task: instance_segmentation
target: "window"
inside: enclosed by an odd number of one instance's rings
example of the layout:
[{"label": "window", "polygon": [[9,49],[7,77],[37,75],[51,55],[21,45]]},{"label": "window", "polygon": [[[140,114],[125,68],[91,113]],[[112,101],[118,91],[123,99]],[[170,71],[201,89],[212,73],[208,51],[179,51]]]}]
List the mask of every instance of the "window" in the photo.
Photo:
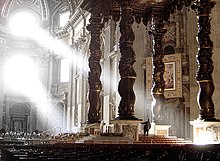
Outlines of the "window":
[{"label": "window", "polygon": [[34,13],[27,11],[20,11],[12,14],[9,21],[9,27],[13,34],[15,34],[16,36],[29,37],[34,31],[35,33],[37,28],[38,29],[39,24],[36,15]]},{"label": "window", "polygon": [[60,13],[59,17],[60,15],[60,27],[64,27],[69,20],[70,11],[69,13],[69,11],[65,11],[67,12]]}]

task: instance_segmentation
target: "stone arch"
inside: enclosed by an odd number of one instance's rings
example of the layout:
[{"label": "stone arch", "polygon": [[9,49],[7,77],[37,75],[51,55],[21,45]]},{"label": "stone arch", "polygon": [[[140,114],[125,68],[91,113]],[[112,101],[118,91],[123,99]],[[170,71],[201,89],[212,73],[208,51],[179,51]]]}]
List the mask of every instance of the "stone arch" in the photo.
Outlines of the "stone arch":
[{"label": "stone arch", "polygon": [[9,110],[9,114],[12,115],[27,116],[31,115],[30,114],[30,108],[28,104],[24,103],[15,103],[11,105],[10,104]]},{"label": "stone arch", "polygon": [[29,132],[30,125],[29,124],[30,108],[28,104],[24,103],[15,103],[11,105],[10,105],[9,109],[10,123],[9,129],[10,131],[19,132]]},{"label": "stone arch", "polygon": [[184,102],[190,102],[190,95],[189,94],[190,92],[186,85],[184,85],[183,84],[182,89],[183,94]]},{"label": "stone arch", "polygon": [[175,49],[174,49],[173,45],[169,44],[170,45],[166,45],[163,50],[165,55],[168,54],[174,54],[175,53]]},{"label": "stone arch", "polygon": [[65,11],[65,10],[69,10],[69,7],[67,2],[63,3],[60,3],[54,4],[55,6],[53,9],[53,10],[50,14],[51,21],[50,19],[51,26],[50,26],[53,32],[55,30],[57,26],[55,25],[58,25],[59,19],[59,13]]},{"label": "stone arch", "polygon": [[2,12],[2,16],[5,20],[10,19],[10,16],[15,13],[21,11],[28,11],[35,15],[38,19],[39,21],[42,13],[40,12],[42,12],[39,7],[35,7],[37,6],[37,2],[36,0],[26,1],[21,1],[17,2],[14,0],[9,0],[9,2],[8,0],[6,4],[5,2]]},{"label": "stone arch", "polygon": [[45,0],[41,0],[40,3],[41,1],[42,13],[42,17],[45,21],[46,20],[49,18],[49,13],[47,4]]}]

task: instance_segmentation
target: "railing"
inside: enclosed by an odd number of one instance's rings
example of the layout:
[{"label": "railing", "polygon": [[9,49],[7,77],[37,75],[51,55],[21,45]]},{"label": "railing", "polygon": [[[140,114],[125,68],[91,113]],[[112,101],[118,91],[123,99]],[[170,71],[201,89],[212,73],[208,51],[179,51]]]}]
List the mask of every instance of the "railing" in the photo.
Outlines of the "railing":
[{"label": "railing", "polygon": [[[48,134],[46,133],[51,134],[57,134],[56,128],[57,129],[59,130],[59,134],[61,134],[61,129],[62,131],[61,127],[55,127],[41,132],[40,131],[39,135]],[[55,129],[55,133],[54,131]],[[53,133],[50,133],[51,132]]]}]

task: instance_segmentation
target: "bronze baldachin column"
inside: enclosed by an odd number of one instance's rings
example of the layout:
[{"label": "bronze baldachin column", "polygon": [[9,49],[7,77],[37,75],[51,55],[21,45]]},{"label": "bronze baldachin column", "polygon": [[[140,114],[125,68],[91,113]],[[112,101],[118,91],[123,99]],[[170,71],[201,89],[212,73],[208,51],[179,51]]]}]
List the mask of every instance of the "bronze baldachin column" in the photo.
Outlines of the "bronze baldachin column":
[{"label": "bronze baldachin column", "polygon": [[87,26],[88,31],[90,31],[91,36],[91,40],[89,48],[90,50],[89,64],[89,68],[90,68],[88,81],[89,85],[89,100],[90,104],[88,116],[88,123],[96,123],[100,122],[100,117],[101,101],[100,94],[102,89],[102,85],[100,80],[101,72],[101,67],[100,63],[101,55],[101,48],[100,50],[101,42],[101,37],[100,39],[101,31],[104,26],[102,22],[101,13],[101,2],[97,0],[92,2],[93,4],[91,12],[90,25]]},{"label": "bronze baldachin column", "polygon": [[152,25],[150,29],[149,34],[152,35],[153,39],[153,49],[152,53],[153,69],[153,77],[152,75],[153,83],[152,91],[153,100],[152,104],[153,120],[156,124],[165,124],[165,122],[163,122],[163,115],[164,117],[163,110],[163,106],[165,101],[164,92],[165,84],[163,76],[164,74],[164,64],[163,60],[164,56],[162,44],[162,40],[164,35],[166,31],[164,28],[164,8],[161,6],[156,6],[152,8],[152,19],[151,23]]},{"label": "bronze baldachin column", "polygon": [[196,12],[198,20],[198,33],[197,37],[198,41],[198,49],[197,58],[198,66],[198,70],[196,74],[196,79],[198,83],[200,88],[197,99],[200,110],[200,119],[207,121],[211,121],[216,120],[215,117],[214,104],[212,100],[212,96],[214,91],[214,85],[212,76],[213,70],[213,63],[212,58],[213,50],[212,52],[213,47],[213,43],[210,38],[211,30],[210,18],[209,14],[210,14],[212,9],[215,5],[215,2],[211,2],[210,0],[197,0],[191,7]]},{"label": "bronze baldachin column", "polygon": [[134,117],[135,94],[133,88],[136,78],[136,73],[134,69],[133,64],[136,62],[135,53],[133,49],[133,43],[135,39],[135,36],[132,27],[133,22],[134,24],[134,18],[132,14],[133,8],[132,10],[132,5],[134,1],[135,0],[117,0],[117,2],[121,8],[121,12],[120,31],[121,35],[119,43],[120,45],[121,58],[119,64],[120,81],[118,87],[118,91],[121,97],[119,108],[118,113],[119,111],[119,117],[115,119],[122,120],[136,120],[138,119]]}]

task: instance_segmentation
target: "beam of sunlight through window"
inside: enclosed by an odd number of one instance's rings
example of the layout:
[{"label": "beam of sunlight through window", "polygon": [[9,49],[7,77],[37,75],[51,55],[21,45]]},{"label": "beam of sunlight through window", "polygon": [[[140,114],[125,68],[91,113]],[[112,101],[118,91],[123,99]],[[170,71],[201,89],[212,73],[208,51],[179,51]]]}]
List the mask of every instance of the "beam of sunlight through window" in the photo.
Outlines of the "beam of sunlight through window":
[{"label": "beam of sunlight through window", "polygon": [[75,56],[74,52],[76,52],[72,49],[66,44],[63,41],[55,39],[55,38],[51,36],[45,31],[39,28],[38,28],[35,33],[30,36],[32,36],[31,38],[33,39],[43,47],[51,50],[54,54],[59,55],[63,57],[73,57]]},{"label": "beam of sunlight through window", "polygon": [[39,28],[40,29],[36,30],[38,32],[34,32],[37,34],[32,35],[32,39],[33,39],[39,43],[42,47],[49,49],[56,55],[59,55],[60,57],[67,58],[69,59],[69,63],[71,63],[75,64],[79,71],[84,73],[88,71],[88,69],[86,66],[86,62],[83,60],[85,59],[83,54],[75,49],[73,49],[62,41],[56,39],[51,36],[45,31]]},{"label": "beam of sunlight through window", "polygon": [[4,71],[4,76],[7,87],[14,91],[21,93],[25,96],[29,98],[37,107],[40,115],[39,117],[46,118],[50,127],[51,128],[55,128],[59,126],[59,128],[61,128],[59,123],[55,121],[57,116],[61,115],[60,117],[62,117],[62,113],[63,112],[57,111],[59,109],[55,109],[53,105],[51,105],[52,100],[47,92],[47,91],[41,83],[37,76],[38,76],[37,71],[37,67],[34,63],[32,59],[24,55],[18,55],[9,59],[6,64]]},{"label": "beam of sunlight through window", "polygon": [[69,70],[70,66],[69,68],[70,62],[69,64],[69,59],[65,58],[63,59],[62,59],[60,63],[61,63],[60,66],[61,64],[60,71],[60,80],[61,84],[63,82],[68,82],[69,80]]},{"label": "beam of sunlight through window", "polygon": [[[65,58],[69,59],[70,65],[77,68],[78,72],[82,72],[83,73],[88,71],[88,66],[83,53],[80,52],[72,47],[66,42],[57,39],[53,37],[50,33],[45,30],[40,28],[35,16],[22,11],[21,13],[17,13],[13,15],[10,23],[9,24],[11,28],[17,36],[24,36],[29,38],[37,42],[41,46],[46,49],[49,49],[51,54],[57,55],[60,58]],[[39,112],[41,113],[43,117],[47,118],[49,123],[51,124],[51,129],[52,127],[61,126],[56,124],[54,120],[56,115],[60,115],[63,113],[60,111],[56,111],[51,103],[53,101],[47,91],[41,83],[36,76],[39,74],[31,75],[36,72],[29,72],[25,69],[32,69],[29,67],[23,67],[20,64],[20,68],[16,73],[12,72],[17,70],[8,68],[6,73],[10,74],[5,78],[9,78],[6,81],[13,89],[21,92],[28,97],[35,103],[37,107]],[[24,80],[19,80],[21,77],[27,78]],[[27,71],[24,73],[19,73],[19,71]],[[22,64],[28,65],[28,62]],[[13,80],[17,80],[13,83]],[[21,60],[17,62],[21,62]],[[25,33],[23,32],[28,31]],[[25,20],[25,22],[22,21]],[[15,64],[17,63],[12,63]],[[33,64],[35,63],[30,63]]]},{"label": "beam of sunlight through window", "polygon": [[23,55],[16,55],[8,60],[6,63],[5,70],[5,81],[7,85],[15,90],[28,90],[29,87],[36,81],[38,73],[37,72],[37,68],[32,59]]},{"label": "beam of sunlight through window", "polygon": [[85,62],[83,62],[83,54],[78,52],[76,49],[74,49],[67,44],[68,43],[57,39],[52,36],[46,31],[40,28],[34,15],[28,12],[22,11],[24,12],[19,12],[13,15],[9,23],[9,25],[11,29],[16,35],[25,36],[30,38],[34,40],[41,46],[45,48],[50,50],[54,54],[64,58],[69,58],[70,62],[72,61],[72,63],[76,64],[76,65],[81,72],[87,72],[88,70],[85,66]]}]

